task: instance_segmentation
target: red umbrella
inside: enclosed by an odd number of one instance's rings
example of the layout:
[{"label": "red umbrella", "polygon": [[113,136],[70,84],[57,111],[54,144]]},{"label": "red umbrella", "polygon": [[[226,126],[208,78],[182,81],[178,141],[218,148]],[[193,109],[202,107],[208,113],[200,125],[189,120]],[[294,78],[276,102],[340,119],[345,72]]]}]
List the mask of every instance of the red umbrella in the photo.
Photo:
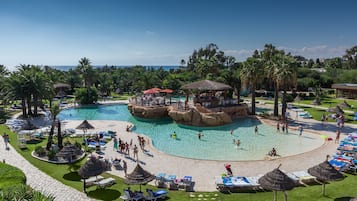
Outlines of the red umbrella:
[{"label": "red umbrella", "polygon": [[145,94],[155,94],[159,93],[159,91],[154,89],[153,87],[152,89],[149,89],[142,92]]},{"label": "red umbrella", "polygon": [[160,92],[165,93],[173,93],[173,90],[169,89],[163,89],[165,90],[160,90]]}]

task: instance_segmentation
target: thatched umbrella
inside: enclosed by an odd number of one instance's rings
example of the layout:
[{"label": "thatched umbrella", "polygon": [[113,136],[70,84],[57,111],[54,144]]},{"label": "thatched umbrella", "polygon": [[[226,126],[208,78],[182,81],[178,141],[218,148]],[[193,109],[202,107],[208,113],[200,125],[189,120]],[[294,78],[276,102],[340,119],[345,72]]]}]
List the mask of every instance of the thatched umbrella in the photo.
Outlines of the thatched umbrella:
[{"label": "thatched umbrella", "polygon": [[96,157],[95,156],[91,156],[89,160],[79,169],[78,173],[83,179],[83,185],[84,191],[86,194],[86,190],[85,179],[89,179],[88,178],[93,176],[97,176],[103,173],[107,168],[107,166],[104,161],[100,160]]},{"label": "thatched umbrella", "polygon": [[72,144],[68,144],[64,146],[56,155],[58,157],[60,157],[72,160],[73,156],[81,155],[84,152],[81,149],[76,146]]},{"label": "thatched umbrella", "polygon": [[78,129],[94,129],[94,125],[93,127],[87,120],[84,120],[80,125],[75,128]]},{"label": "thatched umbrella", "polygon": [[308,169],[308,173],[314,176],[318,179],[323,181],[323,195],[325,195],[325,183],[328,181],[340,180],[343,179],[343,175],[332,166],[328,161],[329,154],[328,156],[327,154],[326,160],[323,162],[315,166]]},{"label": "thatched umbrella", "polygon": [[341,107],[337,105],[336,107],[328,108],[327,111],[329,112],[333,112],[339,114],[343,114],[344,112],[341,108]]},{"label": "thatched umbrella", "polygon": [[345,100],[343,102],[339,104],[340,107],[345,108],[351,108],[351,104],[350,106]]},{"label": "thatched umbrella", "polygon": [[132,185],[140,185],[140,192],[141,190],[141,186],[142,184],[146,184],[156,178],[155,175],[152,174],[143,169],[138,163],[137,165],[133,171],[132,173],[126,175],[124,182],[127,184]]},{"label": "thatched umbrella", "polygon": [[94,125],[93,127],[87,120],[84,120],[80,125],[75,128],[78,129],[82,129],[85,135],[86,130],[90,129],[94,129]]},{"label": "thatched umbrella", "polygon": [[282,165],[280,164],[277,168],[272,171],[267,173],[258,180],[258,183],[265,189],[274,191],[274,201],[278,200],[277,199],[277,191],[284,191],[284,195],[285,201],[287,201],[287,195],[286,191],[289,190],[293,189],[296,185],[295,181],[293,180],[278,168]]}]

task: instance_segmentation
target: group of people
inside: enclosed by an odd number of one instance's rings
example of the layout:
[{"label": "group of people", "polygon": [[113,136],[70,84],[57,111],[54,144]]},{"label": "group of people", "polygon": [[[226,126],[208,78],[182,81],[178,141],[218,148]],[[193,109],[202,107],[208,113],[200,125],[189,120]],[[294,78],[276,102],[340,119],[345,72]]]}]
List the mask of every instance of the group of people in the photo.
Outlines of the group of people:
[{"label": "group of people", "polygon": [[277,132],[280,132],[280,127],[283,133],[284,132],[288,133],[288,122],[286,121],[280,121],[282,122],[278,121],[276,126]]}]

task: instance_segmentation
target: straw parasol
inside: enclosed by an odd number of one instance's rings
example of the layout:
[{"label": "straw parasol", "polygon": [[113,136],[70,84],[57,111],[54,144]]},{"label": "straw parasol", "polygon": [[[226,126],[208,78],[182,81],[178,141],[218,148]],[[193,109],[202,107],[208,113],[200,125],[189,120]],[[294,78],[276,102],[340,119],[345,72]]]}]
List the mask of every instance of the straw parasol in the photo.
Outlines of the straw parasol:
[{"label": "straw parasol", "polygon": [[203,80],[199,81],[187,84],[182,86],[181,89],[189,89],[206,90],[214,90],[212,91],[226,90],[231,89],[231,86],[221,83],[209,80]]},{"label": "straw parasol", "polygon": [[327,155],[325,161],[319,164],[308,169],[308,173],[314,176],[318,179],[323,181],[323,195],[325,195],[325,183],[328,181],[340,180],[343,179],[343,175],[332,166],[328,161],[328,159],[329,155]]},{"label": "straw parasol", "polygon": [[146,184],[156,178],[155,177],[153,174],[152,174],[143,169],[138,163],[137,165],[133,171],[133,172],[127,175],[126,176],[124,181],[126,184],[133,185],[140,185],[140,192],[141,190],[141,186],[142,184]]},{"label": "straw parasol", "polygon": [[93,127],[87,120],[84,120],[80,125],[75,128],[78,129],[84,129],[82,130],[87,129],[94,129],[94,125]]},{"label": "straw parasol", "polygon": [[91,156],[89,160],[79,169],[78,173],[83,179],[83,185],[84,191],[86,194],[86,190],[85,179],[89,179],[88,178],[93,176],[97,176],[103,173],[107,168],[107,166],[104,161],[100,160],[96,157],[95,156]]},{"label": "straw parasol", "polygon": [[340,107],[345,108],[351,108],[351,105],[349,104],[344,100],[343,102],[339,104]]},{"label": "straw parasol", "polygon": [[333,112],[339,114],[343,114],[344,112],[341,108],[341,107],[337,105],[336,107],[329,108],[328,107],[327,112]]},{"label": "straw parasol", "polygon": [[85,135],[85,132],[89,129],[94,129],[94,125],[93,127],[87,120],[84,120],[80,125],[75,128],[78,129],[82,129]]},{"label": "straw parasol", "polygon": [[296,183],[289,177],[283,172],[278,168],[282,165],[280,164],[277,168],[272,171],[267,173],[258,180],[258,183],[265,189],[274,191],[274,201],[278,200],[277,199],[277,191],[284,191],[284,195],[285,201],[287,201],[287,195],[286,191],[289,190],[293,189],[296,185]]},{"label": "straw parasol", "polygon": [[56,155],[58,157],[67,158],[71,161],[73,156],[81,155],[83,153],[81,149],[80,149],[76,146],[72,144],[68,144],[64,146]]}]

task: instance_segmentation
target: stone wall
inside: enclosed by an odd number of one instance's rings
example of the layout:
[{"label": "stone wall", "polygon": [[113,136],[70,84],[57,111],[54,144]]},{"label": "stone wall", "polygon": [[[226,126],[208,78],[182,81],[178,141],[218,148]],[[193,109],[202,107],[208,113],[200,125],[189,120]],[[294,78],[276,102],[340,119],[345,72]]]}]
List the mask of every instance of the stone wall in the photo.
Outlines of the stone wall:
[{"label": "stone wall", "polygon": [[140,106],[136,105],[128,104],[128,109],[129,111],[133,116],[148,119],[152,119],[167,118],[168,116],[168,106],[154,106],[150,107],[146,106]]},{"label": "stone wall", "polygon": [[248,106],[244,104],[244,105],[228,107],[224,107],[209,109],[205,108],[198,104],[188,110],[178,110],[171,106],[155,106],[151,107],[128,104],[128,108],[131,114],[134,116],[142,118],[151,119],[164,118],[169,116],[177,123],[186,125],[201,126],[218,126],[227,124],[231,123],[233,118],[243,117],[248,115]]}]

